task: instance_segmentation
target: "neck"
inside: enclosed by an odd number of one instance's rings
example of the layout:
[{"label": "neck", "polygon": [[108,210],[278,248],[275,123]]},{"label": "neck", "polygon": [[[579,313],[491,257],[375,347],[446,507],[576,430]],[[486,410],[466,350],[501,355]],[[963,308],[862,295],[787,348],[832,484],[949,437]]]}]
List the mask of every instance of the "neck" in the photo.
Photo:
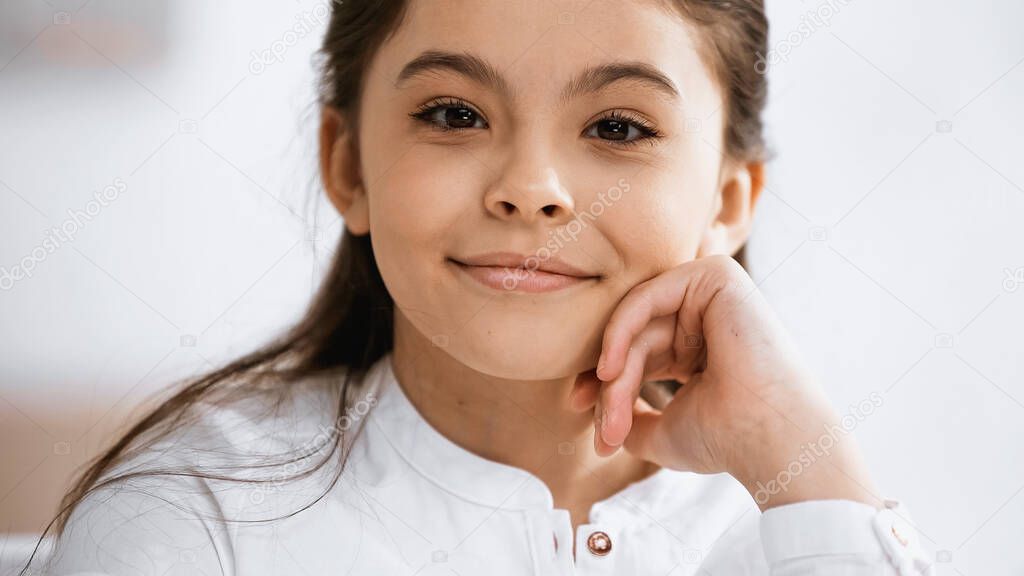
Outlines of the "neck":
[{"label": "neck", "polygon": [[594,452],[593,412],[577,413],[569,409],[569,395],[575,380],[575,375],[549,380],[517,380],[492,377],[467,367],[421,334],[396,306],[393,362],[396,378],[413,405],[429,424],[454,443],[484,458],[521,468],[537,476],[551,490],[556,508],[570,509],[574,517],[574,525],[585,521],[591,504],[614,494],[629,484],[653,473],[657,467],[622,450],[605,459]]}]

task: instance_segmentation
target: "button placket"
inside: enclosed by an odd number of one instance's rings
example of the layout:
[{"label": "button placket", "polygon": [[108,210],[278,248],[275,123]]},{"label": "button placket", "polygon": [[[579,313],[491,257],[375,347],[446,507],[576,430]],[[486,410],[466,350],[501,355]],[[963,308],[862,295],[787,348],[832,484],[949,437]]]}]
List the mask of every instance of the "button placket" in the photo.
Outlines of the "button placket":
[{"label": "button placket", "polygon": [[568,510],[553,509],[532,514],[532,519],[534,548],[538,558],[540,574],[563,575],[568,576],[573,574],[571,519]]},{"label": "button placket", "polygon": [[569,511],[561,508],[556,508],[551,511],[551,533],[554,540],[556,563],[561,574],[572,574],[572,519],[569,515]]}]

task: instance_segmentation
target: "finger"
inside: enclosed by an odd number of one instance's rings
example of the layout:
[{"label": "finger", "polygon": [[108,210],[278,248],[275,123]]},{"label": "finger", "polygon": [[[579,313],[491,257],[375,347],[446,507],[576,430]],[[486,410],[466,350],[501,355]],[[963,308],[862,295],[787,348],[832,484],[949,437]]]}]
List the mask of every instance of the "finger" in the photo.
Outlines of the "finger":
[{"label": "finger", "polygon": [[[668,334],[672,330],[661,327],[654,327],[648,335],[642,334],[637,338],[650,342],[654,342],[648,354],[648,359],[644,366],[644,373],[640,383],[640,390],[643,391],[643,384],[650,381],[677,379],[678,370],[673,368],[675,361],[674,354],[671,349],[671,344],[662,345],[670,337],[666,336],[655,337],[654,332]],[[596,376],[595,370],[589,370],[578,375],[571,391],[569,401],[569,409],[575,412],[583,412],[593,409],[602,388],[605,383]],[[662,348],[667,348],[667,351],[657,352]]]},{"label": "finger", "polygon": [[671,365],[667,368],[671,378],[683,384],[688,383],[694,375],[706,369],[707,365],[707,356],[708,350],[703,336],[700,332],[684,335],[684,329],[680,326],[677,331]]},{"label": "finger", "polygon": [[693,267],[684,265],[668,271],[636,286],[624,296],[610,318],[603,335],[602,350],[597,369],[597,375],[605,381],[617,378],[625,362],[627,348],[644,327],[655,318],[679,312],[686,300],[686,294],[690,287],[689,281],[693,274]]},{"label": "finger", "polygon": [[601,387],[598,403],[601,411],[599,434],[603,444],[609,447],[619,447],[630,432],[632,421],[632,409],[643,381],[644,365],[650,348],[645,342],[639,341],[637,345],[630,348],[625,366],[618,379]]},{"label": "finger", "polygon": [[[604,383],[591,370],[588,376],[581,375],[577,380],[571,393],[569,403],[570,410],[579,413],[594,409]],[[680,371],[673,370],[671,354],[656,356],[652,353],[645,364],[643,376],[640,385],[640,394],[644,393],[644,385],[648,382],[658,380],[677,380],[683,382],[687,381],[680,378]],[[661,388],[652,388],[648,391],[654,395],[659,405],[666,403],[671,399],[671,393],[663,392]],[[649,405],[650,401],[644,400]]]},{"label": "finger", "polygon": [[648,368],[649,361],[652,357],[659,360],[664,366],[663,356],[672,356],[672,340],[675,329],[673,319],[667,316],[653,321],[637,336],[631,348],[626,370],[616,379],[611,382],[601,384],[598,394],[601,409],[596,413],[603,417],[603,425],[599,430],[602,440],[610,447],[619,446],[628,434],[632,417],[632,406],[639,395],[644,382],[655,379],[671,377],[669,370],[664,370],[660,373],[653,373]]},{"label": "finger", "polygon": [[606,381],[616,378],[624,366],[628,346],[652,319],[670,314],[677,316],[686,333],[696,327],[719,290],[732,282],[746,282],[748,278],[736,262],[727,256],[714,256],[697,259],[678,266],[634,287],[622,300],[613,313],[605,329],[597,371],[599,377]]},{"label": "finger", "polygon": [[702,369],[706,360],[707,349],[704,334],[704,309],[692,306],[688,306],[689,302],[685,302],[681,310],[676,316],[676,332],[673,339],[673,373],[672,377],[681,382],[686,383],[694,373]]},{"label": "finger", "polygon": [[667,315],[652,320],[634,339],[631,346],[645,348],[647,357],[641,382],[635,383],[638,387],[642,382],[653,380],[668,379],[673,377],[671,366],[674,362],[674,344],[673,340],[677,331],[675,317]]},{"label": "finger", "polygon": [[634,407],[632,431],[623,444],[624,449],[642,458],[672,469],[710,472],[709,465],[715,468],[714,459],[719,452],[715,447],[714,432],[696,424],[698,409],[697,400],[703,381],[703,373],[696,373],[690,384],[678,390],[667,405],[660,409],[646,410],[641,406]]}]

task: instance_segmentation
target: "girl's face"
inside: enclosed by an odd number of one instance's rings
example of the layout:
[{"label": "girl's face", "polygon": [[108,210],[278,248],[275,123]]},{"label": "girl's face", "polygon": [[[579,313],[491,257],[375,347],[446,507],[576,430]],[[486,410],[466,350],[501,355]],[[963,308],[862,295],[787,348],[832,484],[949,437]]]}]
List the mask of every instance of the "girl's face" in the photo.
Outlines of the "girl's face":
[{"label": "girl's face", "polygon": [[[761,167],[723,162],[723,98],[698,51],[699,33],[659,2],[519,0],[413,0],[400,28],[375,52],[361,99],[357,153],[348,144],[327,146],[325,176],[328,192],[353,234],[370,233],[377,264],[396,305],[396,325],[413,325],[423,338],[472,369],[501,378],[544,379],[570,376],[595,366],[604,327],[619,300],[635,285],[681,263],[712,253],[734,253],[746,240]],[[526,271],[504,273],[505,268],[468,268],[461,264],[498,252],[519,254]],[[323,126],[335,136],[327,142],[344,142],[346,134],[329,111]],[[544,272],[558,261],[578,269],[574,276]],[[488,275],[497,286],[481,282]]]}]

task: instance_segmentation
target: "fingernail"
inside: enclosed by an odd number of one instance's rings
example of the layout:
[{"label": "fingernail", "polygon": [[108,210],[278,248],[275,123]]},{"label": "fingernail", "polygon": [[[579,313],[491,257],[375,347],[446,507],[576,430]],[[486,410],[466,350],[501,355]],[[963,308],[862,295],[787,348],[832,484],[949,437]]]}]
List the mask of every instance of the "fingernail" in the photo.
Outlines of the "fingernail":
[{"label": "fingernail", "polygon": [[608,412],[606,408],[602,408],[600,418],[600,430],[602,438],[607,442],[605,437],[605,433],[608,423]]},{"label": "fingernail", "polygon": [[600,375],[603,370],[605,364],[604,353],[602,352],[597,365],[596,372],[600,378]]}]

